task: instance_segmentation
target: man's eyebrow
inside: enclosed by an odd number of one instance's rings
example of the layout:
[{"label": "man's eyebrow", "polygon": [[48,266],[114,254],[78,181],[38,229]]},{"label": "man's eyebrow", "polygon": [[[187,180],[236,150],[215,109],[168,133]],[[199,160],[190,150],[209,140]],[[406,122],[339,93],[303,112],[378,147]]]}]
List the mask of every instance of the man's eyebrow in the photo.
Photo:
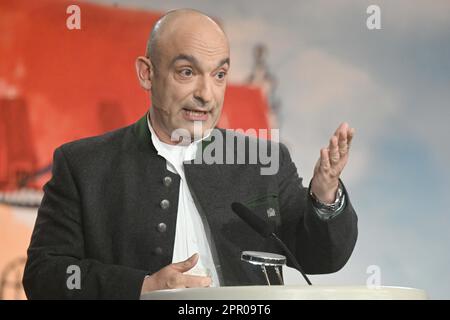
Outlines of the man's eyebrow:
[{"label": "man's eyebrow", "polygon": [[226,64],[230,65],[230,58],[228,57],[224,59],[220,61],[220,62],[217,67],[218,68]]},{"label": "man's eyebrow", "polygon": [[170,64],[171,66],[175,64],[178,60],[186,60],[190,62],[197,67],[199,66],[199,62],[198,61],[194,56],[190,55],[182,54],[180,54],[173,59],[172,60]]},{"label": "man's eyebrow", "polygon": [[[193,64],[196,68],[200,68],[199,62],[194,56],[185,54],[180,54],[173,59],[172,60],[170,65],[172,66],[173,65],[179,60],[184,60],[188,61]],[[230,58],[228,57],[220,61],[216,68],[216,69],[226,64],[230,65]]]}]

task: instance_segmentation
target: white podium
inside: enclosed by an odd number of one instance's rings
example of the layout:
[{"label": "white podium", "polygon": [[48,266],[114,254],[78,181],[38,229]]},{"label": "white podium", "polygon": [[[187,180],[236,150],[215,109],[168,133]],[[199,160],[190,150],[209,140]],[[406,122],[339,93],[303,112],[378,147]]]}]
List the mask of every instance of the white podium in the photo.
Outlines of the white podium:
[{"label": "white podium", "polygon": [[395,287],[383,286],[376,288],[369,288],[365,286],[323,286],[319,285],[309,286],[300,286],[243,286],[208,288],[200,288],[178,289],[155,291],[141,295],[141,300],[421,300],[428,299],[425,291],[418,289],[402,287]]}]

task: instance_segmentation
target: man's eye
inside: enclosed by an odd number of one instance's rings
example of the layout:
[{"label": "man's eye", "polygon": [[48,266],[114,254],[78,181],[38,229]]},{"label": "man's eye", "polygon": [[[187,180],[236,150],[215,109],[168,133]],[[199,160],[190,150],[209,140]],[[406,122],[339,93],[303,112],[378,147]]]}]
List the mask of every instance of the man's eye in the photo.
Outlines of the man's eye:
[{"label": "man's eye", "polygon": [[226,72],[222,71],[220,73],[219,71],[216,75],[217,79],[222,80],[225,78],[226,74]]},{"label": "man's eye", "polygon": [[180,71],[180,74],[185,77],[189,77],[193,75],[193,73],[191,69],[184,69]]}]

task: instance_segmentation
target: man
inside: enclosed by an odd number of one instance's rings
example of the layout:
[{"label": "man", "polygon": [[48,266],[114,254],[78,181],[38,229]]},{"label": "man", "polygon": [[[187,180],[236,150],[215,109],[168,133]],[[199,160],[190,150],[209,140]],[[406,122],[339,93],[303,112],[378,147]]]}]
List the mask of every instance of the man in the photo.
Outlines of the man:
[{"label": "man", "polygon": [[[24,287],[29,298],[112,298],[137,299],[141,293],[170,288],[263,284],[263,277],[239,259],[242,250],[281,252],[270,240],[261,238],[232,212],[230,205],[236,201],[250,206],[255,213],[272,225],[294,253],[307,273],[327,273],[337,271],[346,263],[355,245],[357,234],[357,218],[339,177],[348,159],[349,146],[355,131],[343,123],[331,138],[328,148],[322,148],[309,189],[304,188],[287,150],[283,145],[272,144],[272,152],[279,148],[279,169],[275,174],[263,175],[261,162],[246,165],[196,163],[196,158],[214,142],[210,137],[222,110],[227,76],[230,65],[228,41],[223,31],[212,19],[194,10],[183,9],[169,12],[157,22],[150,37],[146,56],[137,58],[136,69],[141,86],[151,93],[152,105],[148,114],[133,125],[101,136],[81,140],[63,145],[54,152],[53,177],[47,184],[28,252],[28,259],[24,275]],[[230,138],[237,138],[223,130],[213,131]],[[250,139],[246,138],[245,153],[249,156]],[[80,275],[78,283],[71,275]]]}]

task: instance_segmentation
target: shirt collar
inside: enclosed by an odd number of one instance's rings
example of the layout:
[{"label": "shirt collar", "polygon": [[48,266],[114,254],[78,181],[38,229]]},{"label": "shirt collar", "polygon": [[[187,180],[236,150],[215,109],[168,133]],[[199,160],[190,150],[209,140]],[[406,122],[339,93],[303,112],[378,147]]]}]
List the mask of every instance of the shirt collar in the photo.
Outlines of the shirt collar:
[{"label": "shirt collar", "polygon": [[168,144],[160,140],[151,124],[150,119],[150,113],[147,113],[147,122],[149,130],[151,134],[151,139],[153,144],[159,155],[163,156],[167,160],[172,156],[176,156],[172,153],[182,154],[183,161],[190,160],[194,160],[195,156],[198,146],[204,140],[208,138],[211,134],[211,131],[206,136],[201,139],[193,141],[193,142],[186,146],[180,145],[176,145]]}]

